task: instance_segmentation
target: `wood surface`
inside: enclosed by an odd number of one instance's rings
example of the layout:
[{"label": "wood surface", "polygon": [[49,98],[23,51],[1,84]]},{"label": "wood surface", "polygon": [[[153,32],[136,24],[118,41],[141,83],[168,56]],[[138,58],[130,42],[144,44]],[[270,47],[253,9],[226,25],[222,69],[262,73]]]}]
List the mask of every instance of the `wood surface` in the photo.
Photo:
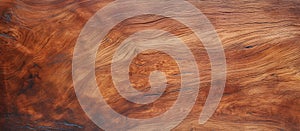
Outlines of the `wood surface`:
[{"label": "wood surface", "polygon": [[[191,0],[190,2],[202,11],[211,22],[219,36],[224,48],[227,64],[227,79],[224,94],[214,115],[203,125],[198,124],[198,119],[210,88],[210,64],[207,54],[200,41],[196,40],[192,31],[177,21],[157,15],[146,15],[134,17],[121,22],[107,36],[112,43],[120,38],[124,39],[134,32],[145,29],[165,29],[182,38],[195,54],[201,76],[201,87],[196,103],[186,119],[173,130],[288,130],[295,131],[300,130],[300,0],[245,0],[241,1],[213,0],[195,1]],[[112,1],[106,0],[46,0],[0,0],[0,56],[1,60],[0,77],[0,130],[102,130],[90,120],[80,106],[74,90],[72,78],[72,57],[75,44],[81,30],[89,18],[100,9]],[[117,94],[109,78],[111,61],[99,61],[104,57],[111,56],[117,45],[106,42],[98,50],[108,50],[104,53],[99,51],[97,55],[96,68],[97,81],[101,90],[113,109],[122,114],[134,118],[150,118],[165,112],[175,102],[178,92],[165,93],[158,101],[145,106],[129,103]],[[149,50],[138,55],[130,65],[130,80],[135,88],[142,91],[150,88],[148,80],[149,73],[154,70],[160,70],[167,73],[168,85],[167,91],[180,88],[180,79],[175,75],[180,73],[175,61],[165,53],[153,50]]]}]

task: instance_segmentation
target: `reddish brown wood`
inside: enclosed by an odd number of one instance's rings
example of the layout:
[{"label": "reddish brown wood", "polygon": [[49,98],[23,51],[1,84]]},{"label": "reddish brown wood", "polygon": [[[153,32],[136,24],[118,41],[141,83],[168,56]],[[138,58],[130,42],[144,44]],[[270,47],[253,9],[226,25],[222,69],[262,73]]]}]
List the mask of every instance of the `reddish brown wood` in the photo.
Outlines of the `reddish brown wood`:
[{"label": "reddish brown wood", "polygon": [[[126,38],[129,34],[140,30],[152,28],[159,29],[163,28],[181,37],[197,56],[196,58],[201,75],[201,88],[197,102],[190,114],[175,130],[296,130],[300,130],[300,4],[299,0],[291,0],[279,1],[275,0],[253,1],[249,0],[243,1],[190,1],[205,14],[215,27],[224,47],[227,63],[227,79],[225,91],[220,104],[212,117],[203,125],[198,125],[198,119],[207,96],[210,85],[210,64],[203,46],[198,46],[199,42],[188,28],[174,20],[154,15],[147,15],[135,17],[124,21],[115,27],[115,32],[122,32],[122,34],[111,32],[107,37],[113,41],[120,37]],[[72,56],[75,43],[82,28],[89,18],[98,10],[111,1],[107,0],[100,1],[88,0],[54,0],[50,1],[28,0],[2,0],[0,4],[0,56],[1,60],[0,77],[0,130],[101,130],[85,114],[80,106],[75,94],[72,81]],[[148,76],[150,71],[157,69],[168,72],[168,80],[171,84],[170,89],[180,87],[180,80],[174,75],[179,72],[176,63],[168,55],[155,51],[147,51],[135,58],[130,69],[132,75],[130,79],[136,89],[145,90],[149,89]],[[166,94],[155,103],[145,106],[130,104],[124,100],[113,101],[119,97],[115,92],[111,93],[104,93],[112,107],[123,114],[135,118],[147,118],[155,116],[166,111],[171,104],[176,100],[177,93]],[[110,79],[103,76],[109,75],[110,61],[104,64],[97,60],[96,66],[102,69],[96,69],[97,81],[107,81],[98,88],[107,91],[112,87]],[[112,45],[105,43],[99,50],[107,48],[114,48],[118,45]],[[99,60],[106,55],[99,52],[97,58]],[[109,50],[108,55],[112,55],[113,51]],[[153,64],[149,61],[158,61]],[[142,67],[136,66],[143,63]]]}]

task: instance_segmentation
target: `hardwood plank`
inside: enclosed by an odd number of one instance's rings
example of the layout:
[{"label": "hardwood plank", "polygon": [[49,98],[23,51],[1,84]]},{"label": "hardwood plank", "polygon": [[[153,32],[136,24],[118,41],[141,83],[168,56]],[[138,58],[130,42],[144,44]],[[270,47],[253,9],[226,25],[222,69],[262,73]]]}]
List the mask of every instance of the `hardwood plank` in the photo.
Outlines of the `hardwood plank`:
[{"label": "hardwood plank", "polygon": [[[166,91],[158,100],[153,103],[145,105],[131,103],[121,97],[115,89],[111,77],[111,59],[117,47],[128,37],[135,32],[147,29],[163,29],[181,38],[192,51],[198,64],[200,76],[200,89],[196,103],[187,117],[173,130],[300,130],[300,4],[299,0],[287,0],[283,1],[271,0],[257,1],[253,0],[235,1],[221,1],[217,0],[205,1],[198,1],[190,0],[190,2],[202,11],[215,28],[223,45],[226,58],[227,70],[227,80],[223,96],[213,116],[204,124],[198,124],[199,117],[210,89],[211,71],[209,58],[204,47],[191,30],[181,23],[171,18],[157,15],[143,15],[124,20],[120,23],[106,36],[107,40],[99,47],[96,62],[96,75],[99,88],[103,93],[105,98],[112,108],[122,114],[131,118],[150,118],[166,112],[177,99],[178,94],[176,90],[180,89],[180,72],[176,61],[167,54],[153,50],[144,51],[135,58],[130,66],[130,79],[132,86],[141,91],[146,91],[150,89],[149,76],[151,71],[158,70],[166,72],[168,84]],[[74,47],[81,30],[89,19],[99,10],[112,1],[74,0],[65,1],[61,0],[42,1],[34,0],[2,0],[0,4],[0,44],[1,72],[0,111],[1,115],[0,122],[0,130],[102,130],[91,121],[82,109],[76,96],[72,79],[72,62]],[[124,51],[124,54],[131,52],[131,48]],[[148,5],[140,5],[141,9]]]}]

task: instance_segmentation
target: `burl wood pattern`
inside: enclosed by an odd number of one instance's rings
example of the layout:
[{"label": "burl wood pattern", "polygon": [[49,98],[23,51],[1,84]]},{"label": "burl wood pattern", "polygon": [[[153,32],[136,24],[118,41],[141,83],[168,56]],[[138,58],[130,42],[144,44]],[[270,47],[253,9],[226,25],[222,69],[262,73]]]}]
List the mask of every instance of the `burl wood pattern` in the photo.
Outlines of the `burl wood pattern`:
[{"label": "burl wood pattern", "polygon": [[[145,91],[150,88],[148,78],[150,71],[159,70],[167,73],[168,87],[165,94],[152,104],[140,105],[130,103],[117,94],[110,79],[110,73],[111,57],[118,44],[111,44],[119,39],[123,40],[136,31],[147,29],[164,29],[183,39],[195,55],[200,72],[201,87],[197,101],[187,118],[173,130],[300,130],[300,0],[269,0],[221,1],[217,0],[197,1],[191,0],[191,2],[205,14],[214,26],[223,44],[227,63],[227,80],[223,97],[214,115],[203,125],[198,125],[198,119],[210,88],[210,63],[207,54],[200,41],[196,40],[193,32],[176,20],[155,15],[146,15],[130,18],[120,23],[107,35],[108,41],[101,46],[97,55],[96,68],[96,75],[100,90],[104,92],[104,96],[113,109],[120,113],[129,117],[147,119],[166,112],[176,99],[178,92],[170,92],[180,88],[180,73],[175,61],[165,53],[153,50],[146,51],[135,57],[130,66],[130,81],[137,90]],[[109,0],[96,1],[92,0],[53,0],[49,1],[37,0],[0,0],[0,7],[0,56],[1,60],[0,89],[0,130],[101,130],[84,113],[76,97],[72,81],[72,56],[75,43],[82,28],[89,18],[98,10],[108,4]]]}]

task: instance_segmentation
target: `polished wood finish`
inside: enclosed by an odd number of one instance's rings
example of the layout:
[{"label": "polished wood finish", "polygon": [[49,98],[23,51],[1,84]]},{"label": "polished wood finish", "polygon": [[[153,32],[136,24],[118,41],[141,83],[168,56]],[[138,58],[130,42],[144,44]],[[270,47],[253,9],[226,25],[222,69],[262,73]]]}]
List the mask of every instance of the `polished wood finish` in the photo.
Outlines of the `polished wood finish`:
[{"label": "polished wood finish", "polygon": [[[128,35],[140,30],[152,28],[159,29],[163,28],[182,38],[198,57],[196,57],[201,76],[201,87],[197,102],[186,119],[173,130],[300,130],[300,0],[268,0],[256,1],[252,0],[238,1],[221,1],[217,0],[203,1],[192,1],[191,2],[205,14],[214,26],[224,46],[227,64],[227,80],[224,95],[214,115],[203,125],[198,125],[198,119],[210,88],[210,63],[201,42],[196,40],[193,32],[177,21],[162,16],[150,15],[139,16],[125,20],[117,26],[107,36],[113,43],[120,37],[125,39]],[[72,58],[74,46],[82,28],[89,18],[98,10],[110,2],[109,0],[98,1],[90,0],[54,0],[50,1],[30,0],[1,0],[0,5],[0,56],[1,60],[0,93],[0,130],[50,130],[54,129],[61,130],[101,130],[85,114],[80,106],[75,94],[72,79]],[[99,48],[96,65],[96,74],[99,87],[104,93],[107,100],[116,111],[133,118],[149,118],[160,114],[169,109],[176,99],[178,92],[166,93],[158,101],[145,106],[129,103],[120,97],[114,89],[110,77],[110,60],[102,61],[102,57],[112,55],[117,45],[108,42]],[[166,72],[169,85],[167,90],[180,88],[180,80],[177,76],[179,71],[175,61],[168,55],[157,51],[149,50],[138,55],[133,61],[130,67],[130,80],[135,88],[142,91],[150,88],[148,77],[150,72],[157,69]],[[100,51],[104,49],[109,49],[104,53]],[[106,82],[100,84],[100,80]]]}]

